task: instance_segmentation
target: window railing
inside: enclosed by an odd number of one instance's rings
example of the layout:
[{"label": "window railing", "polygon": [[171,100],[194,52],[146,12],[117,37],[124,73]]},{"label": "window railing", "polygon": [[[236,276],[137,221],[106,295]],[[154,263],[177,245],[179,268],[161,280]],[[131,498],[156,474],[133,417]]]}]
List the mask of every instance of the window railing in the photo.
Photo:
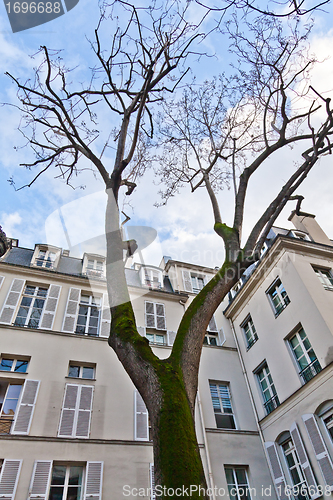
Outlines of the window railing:
[{"label": "window railing", "polygon": [[99,278],[104,277],[104,274],[103,270],[87,269],[85,274],[88,276],[95,277]]},{"label": "window railing", "polygon": [[302,370],[301,370],[300,374],[306,384],[308,382],[318,374],[322,369],[318,360],[316,359]]},{"label": "window railing", "polygon": [[54,262],[50,260],[43,258],[36,258],[35,263],[36,266],[39,267],[43,267],[49,269],[54,269]]},{"label": "window railing", "polygon": [[153,281],[146,278],[145,280],[145,284],[150,288],[155,289],[162,289],[162,287],[161,283],[157,281]]},{"label": "window railing", "polygon": [[0,417],[0,435],[6,435],[10,434],[11,428],[13,421],[13,419],[4,417]]},{"label": "window railing", "polygon": [[274,395],[274,396],[264,403],[264,405],[267,415],[269,414],[279,406],[280,404],[279,400],[277,395]]}]

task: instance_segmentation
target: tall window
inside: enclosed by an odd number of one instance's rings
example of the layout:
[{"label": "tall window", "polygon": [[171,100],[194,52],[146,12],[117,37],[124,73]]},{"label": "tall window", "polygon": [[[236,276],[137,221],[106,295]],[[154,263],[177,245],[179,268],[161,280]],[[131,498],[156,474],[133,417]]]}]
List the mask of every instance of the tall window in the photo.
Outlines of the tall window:
[{"label": "tall window", "polygon": [[225,471],[228,489],[229,495],[231,500],[250,500],[250,493],[249,488],[246,471],[244,468],[238,468],[225,467]]},{"label": "tall window", "polygon": [[250,349],[254,343],[258,340],[258,336],[252,319],[250,315],[248,317],[242,325],[243,332],[244,332],[247,344],[247,348]]},{"label": "tall window", "polygon": [[23,294],[20,305],[14,324],[16,326],[26,326],[30,328],[38,328],[44,305],[47,295],[48,289],[43,287],[38,286],[26,285]]},{"label": "tall window", "polygon": [[204,344],[206,345],[217,346],[218,344],[218,331],[216,323],[215,318],[213,315],[208,326],[207,332],[204,339]]},{"label": "tall window", "polygon": [[228,384],[210,382],[210,389],[212,400],[215,417],[217,428],[236,429],[234,416],[231,401],[231,397]]},{"label": "tall window", "polygon": [[293,496],[298,500],[308,500],[309,498],[307,487],[303,472],[301,467],[299,458],[294,445],[291,438],[282,445],[283,451],[293,484],[295,488],[293,488]]},{"label": "tall window", "polygon": [[278,398],[274,384],[268,367],[266,363],[256,372],[256,374],[264,401],[264,407],[267,414],[271,413],[274,409],[278,407],[280,403]]},{"label": "tall window", "polygon": [[305,383],[312,379],[315,375],[321,371],[321,367],[319,362],[309,341],[303,328],[301,328],[296,334],[289,339],[289,342],[297,363],[299,368],[301,377]]},{"label": "tall window", "polygon": [[22,388],[22,384],[17,384],[1,383],[0,386],[0,434],[9,434],[11,430],[12,425],[15,415],[20,394]]},{"label": "tall window", "polygon": [[37,257],[35,261],[35,265],[39,267],[50,268],[48,269],[53,269],[56,256],[57,255],[53,252],[46,250],[39,250],[38,256]]},{"label": "tall window", "polygon": [[91,295],[87,295],[81,294],[76,328],[75,332],[78,334],[94,336],[98,336],[98,329],[100,312],[101,300],[99,297],[95,297]]},{"label": "tall window", "polygon": [[333,290],[333,277],[330,270],[321,268],[313,267],[314,270],[320,281],[324,287],[324,288],[328,289]]},{"label": "tall window", "polygon": [[48,500],[82,500],[83,476],[84,467],[75,465],[53,465],[52,472],[50,490]]},{"label": "tall window", "polygon": [[278,316],[283,310],[291,302],[284,287],[282,284],[280,279],[277,279],[269,289],[267,292],[266,292],[272,305],[275,315]]},{"label": "tall window", "polygon": [[191,274],[191,277],[192,289],[194,293],[198,293],[203,289],[204,285],[204,277],[199,275]]}]

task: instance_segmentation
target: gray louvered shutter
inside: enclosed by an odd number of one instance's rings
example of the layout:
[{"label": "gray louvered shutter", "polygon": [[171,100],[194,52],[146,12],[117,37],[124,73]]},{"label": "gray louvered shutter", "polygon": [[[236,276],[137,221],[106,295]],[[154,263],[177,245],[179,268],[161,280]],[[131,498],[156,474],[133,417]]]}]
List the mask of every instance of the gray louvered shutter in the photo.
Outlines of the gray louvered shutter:
[{"label": "gray louvered shutter", "polygon": [[135,434],[134,439],[136,440],[149,441],[148,415],[148,411],[142,397],[139,392],[135,390],[134,394],[135,402],[134,400],[135,408]]},{"label": "gray louvered shutter", "polygon": [[79,388],[77,416],[76,428],[75,437],[85,438],[89,438],[92,407],[93,395],[94,387],[92,386],[80,385]]},{"label": "gray louvered shutter", "polygon": [[0,276],[0,290],[1,288],[1,287],[4,281],[5,277],[4,276]]},{"label": "gray louvered shutter", "polygon": [[330,488],[333,492],[333,464],[325,443],[323,439],[319,428],[314,415],[310,414],[304,414],[302,418],[307,431],[320,468],[326,484],[331,487]]},{"label": "gray louvered shutter", "polygon": [[78,311],[78,306],[80,298],[81,290],[77,288],[70,288],[68,298],[65,315],[63,323],[62,331],[69,333],[74,333]]},{"label": "gray louvered shutter", "polygon": [[291,427],[290,430],[291,437],[297,452],[307,485],[309,489],[309,494],[311,495],[311,499],[314,500],[320,496],[315,478],[305,449],[296,422],[294,422]]},{"label": "gray louvered shutter", "polygon": [[208,327],[208,331],[211,332],[218,332],[217,326],[216,323],[214,316],[215,315],[213,315],[209,323]]},{"label": "gray louvered shutter", "polygon": [[159,330],[166,330],[166,323],[165,312],[165,308],[164,304],[158,303],[155,304],[156,312],[156,328]]},{"label": "gray louvered shutter", "polygon": [[183,282],[184,286],[184,290],[188,292],[193,292],[192,285],[191,276],[190,272],[186,270],[182,270]]},{"label": "gray louvered shutter", "polygon": [[0,498],[4,500],[14,500],[18,481],[22,463],[22,460],[5,459],[3,463],[0,475]]},{"label": "gray louvered shutter", "polygon": [[155,481],[154,468],[154,464],[152,463],[150,463],[150,498],[151,500],[155,500],[156,499],[155,488]]},{"label": "gray louvered shutter", "polygon": [[87,464],[85,477],[84,500],[102,500],[102,491],[103,469],[103,462],[93,461],[88,461]]},{"label": "gray louvered shutter", "polygon": [[15,278],[12,282],[11,287],[8,294],[0,315],[0,324],[11,324],[13,321],[14,314],[21,296],[23,288],[25,284],[25,280]]},{"label": "gray louvered shutter", "polygon": [[47,500],[49,487],[51,479],[52,465],[53,462],[49,460],[38,460],[40,461],[35,461],[34,466],[31,482],[29,490],[29,500],[37,499],[40,500]]},{"label": "gray louvered shutter", "polygon": [[47,297],[46,302],[44,306],[43,313],[39,326],[40,330],[41,329],[51,330],[53,326],[56,310],[60,293],[62,286],[52,284],[49,288]]},{"label": "gray louvered shutter", "polygon": [[167,334],[167,342],[169,346],[172,346],[174,343],[176,336],[177,333],[173,331],[168,331]]},{"label": "gray louvered shutter", "polygon": [[109,306],[108,294],[106,293],[104,294],[103,295],[103,305],[101,313],[100,326],[100,336],[108,338],[110,334],[111,316],[111,314]]},{"label": "gray louvered shutter", "polygon": [[146,327],[150,328],[154,328],[156,327],[155,322],[155,312],[154,303],[152,302],[145,301],[145,317]]},{"label": "gray louvered shutter", "polygon": [[285,477],[283,471],[277,451],[276,446],[274,442],[265,442],[266,452],[271,471],[274,480],[276,491],[280,500],[289,500],[290,497],[286,494],[286,484]]},{"label": "gray louvered shutter", "polygon": [[76,415],[77,402],[79,387],[77,384],[66,384],[65,392],[58,433],[58,437],[73,437],[74,433],[74,427]]},{"label": "gray louvered shutter", "polygon": [[13,427],[12,434],[18,434],[27,435],[30,429],[32,418],[36,402],[40,381],[36,380],[26,380],[23,386],[21,398],[19,403],[14,422]]}]

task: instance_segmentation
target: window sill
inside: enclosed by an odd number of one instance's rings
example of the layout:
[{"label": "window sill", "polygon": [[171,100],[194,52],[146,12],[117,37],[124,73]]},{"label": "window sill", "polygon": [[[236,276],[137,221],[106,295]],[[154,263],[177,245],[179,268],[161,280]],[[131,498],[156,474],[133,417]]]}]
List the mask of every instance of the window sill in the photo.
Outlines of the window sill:
[{"label": "window sill", "polygon": [[92,381],[96,381],[96,378],[90,378],[78,377],[74,377],[66,376],[65,379],[76,380]]}]

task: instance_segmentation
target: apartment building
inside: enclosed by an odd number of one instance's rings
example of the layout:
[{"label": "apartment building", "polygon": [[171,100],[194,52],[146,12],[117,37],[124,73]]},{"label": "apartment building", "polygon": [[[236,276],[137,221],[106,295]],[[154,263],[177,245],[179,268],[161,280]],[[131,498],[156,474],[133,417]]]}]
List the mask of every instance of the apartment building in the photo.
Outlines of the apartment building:
[{"label": "apartment building", "polygon": [[[72,257],[69,251],[43,244],[36,244],[34,249],[21,248],[15,239],[0,260],[0,497],[9,500],[41,499],[50,500],[114,500],[125,497],[153,499],[153,452],[149,434],[149,416],[141,398],[107,342],[110,321],[105,280],[105,257],[86,252],[81,259]],[[296,231],[272,228],[261,261],[247,272],[214,314],[207,331],[200,366],[196,416],[197,435],[208,484],[214,500],[223,496],[232,500],[277,499],[295,498],[307,500],[330,496],[333,488],[333,418],[332,369],[333,349],[332,276],[333,246],[311,215],[292,215]],[[162,358],[168,357],[183,313],[195,296],[216,271],[164,257],[159,267],[135,263],[125,271],[140,335],[147,337],[155,353]]]}]

